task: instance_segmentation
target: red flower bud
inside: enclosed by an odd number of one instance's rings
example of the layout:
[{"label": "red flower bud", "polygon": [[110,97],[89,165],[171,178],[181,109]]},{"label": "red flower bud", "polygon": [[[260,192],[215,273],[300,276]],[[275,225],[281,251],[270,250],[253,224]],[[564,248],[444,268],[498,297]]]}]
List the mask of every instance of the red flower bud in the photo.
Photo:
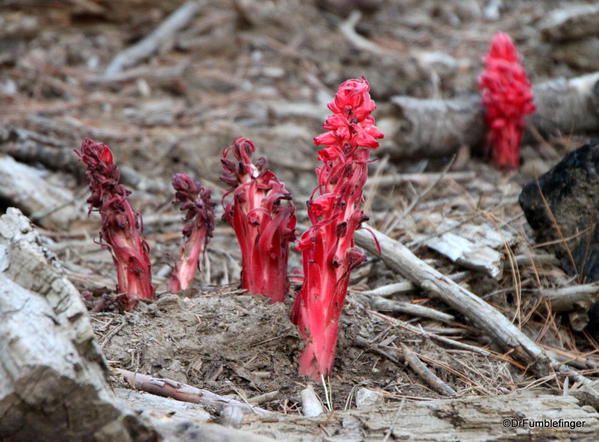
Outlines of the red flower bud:
[{"label": "red flower bud", "polygon": [[518,169],[520,161],[520,147],[525,121],[525,116],[532,113],[536,110],[533,101],[532,89],[524,69],[520,63],[520,58],[512,40],[507,34],[500,32],[494,36],[489,52],[484,59],[485,69],[479,79],[478,86],[482,95],[482,101],[485,108],[485,120],[488,127],[486,142],[491,159],[499,168],[508,169]]},{"label": "red flower bud", "polygon": [[130,192],[119,182],[119,171],[114,161],[112,152],[108,146],[86,138],[81,145],[81,149],[73,151],[87,165],[86,176],[90,183],[91,196],[86,200],[90,205],[90,212],[95,209],[100,213],[102,224],[100,235],[101,244],[110,250],[117,270],[117,291],[121,293],[120,302],[126,310],[131,310],[136,306],[140,299],[149,300],[154,299],[154,289],[151,283],[151,264],[149,256],[149,247],[143,236],[143,228],[141,215],[133,210],[127,199]]},{"label": "red flower bud", "polygon": [[339,319],[346,295],[351,270],[361,264],[367,257],[354,246],[353,234],[360,226],[365,217],[361,208],[363,201],[363,187],[366,181],[370,150],[378,147],[377,139],[384,136],[374,125],[374,119],[369,115],[375,108],[374,101],[370,98],[368,82],[364,78],[345,81],[340,87],[334,99],[328,106],[333,113],[325,122],[324,127],[327,131],[314,139],[315,144],[324,144],[318,155],[323,164],[316,169],[318,185],[307,205],[309,219],[313,225],[302,235],[297,248],[303,253],[304,283],[295,300],[291,317],[306,342],[306,346],[300,358],[300,373],[310,376],[317,380],[330,372],[333,366]]},{"label": "red flower bud", "polygon": [[176,202],[185,213],[183,232],[183,242],[180,248],[179,258],[168,282],[168,290],[173,293],[186,289],[190,286],[200,262],[199,258],[204,253],[215,226],[215,203],[211,201],[211,190],[203,187],[186,174],[175,174],[172,179],[172,185],[175,191]]},{"label": "red flower bud", "polygon": [[[240,138],[224,151],[222,162],[225,173],[220,180],[232,186],[228,193],[233,193],[233,199],[225,205],[224,219],[234,228],[242,253],[242,287],[252,293],[262,294],[269,297],[274,302],[283,301],[289,287],[287,268],[289,243],[294,241],[296,220],[290,194],[273,173],[266,169],[266,160],[261,158],[253,164],[250,158],[255,149],[254,143],[244,138]],[[231,152],[236,162],[227,158]]]}]

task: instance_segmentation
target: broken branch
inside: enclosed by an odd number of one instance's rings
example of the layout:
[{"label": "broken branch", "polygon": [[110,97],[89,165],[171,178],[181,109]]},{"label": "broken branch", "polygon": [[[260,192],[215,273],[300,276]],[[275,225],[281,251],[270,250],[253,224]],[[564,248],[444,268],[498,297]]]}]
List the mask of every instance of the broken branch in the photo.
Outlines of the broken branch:
[{"label": "broken branch", "polygon": [[182,5],[172,13],[150,34],[134,45],[117,54],[107,66],[104,73],[107,75],[113,75],[128,67],[134,66],[139,62],[149,57],[161,49],[168,45],[174,34],[187,25],[200,10],[204,3],[199,1],[188,1]]}]

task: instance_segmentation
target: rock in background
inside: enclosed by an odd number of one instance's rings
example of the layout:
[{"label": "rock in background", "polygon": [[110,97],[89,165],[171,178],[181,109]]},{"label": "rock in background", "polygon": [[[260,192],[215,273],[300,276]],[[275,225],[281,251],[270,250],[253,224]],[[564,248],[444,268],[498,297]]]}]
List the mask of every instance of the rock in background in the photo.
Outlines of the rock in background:
[{"label": "rock in background", "polygon": [[[599,280],[599,231],[597,224],[599,217],[599,143],[583,146],[568,154],[547,173],[525,185],[518,199],[528,222],[535,232],[537,243],[553,243],[550,247],[561,261],[561,265],[569,275],[578,275],[579,282],[591,282]],[[583,310],[589,310],[590,331],[599,334],[599,304],[579,306]]]}]

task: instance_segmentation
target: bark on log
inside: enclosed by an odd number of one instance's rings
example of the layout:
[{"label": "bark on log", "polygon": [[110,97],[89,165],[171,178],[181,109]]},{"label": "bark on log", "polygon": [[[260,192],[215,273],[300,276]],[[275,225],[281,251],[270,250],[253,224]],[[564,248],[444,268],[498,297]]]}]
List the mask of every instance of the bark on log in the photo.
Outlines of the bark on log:
[{"label": "bark on log", "polygon": [[[385,134],[398,147],[388,150],[389,154],[395,157],[430,157],[447,155],[455,152],[463,145],[478,147],[483,145],[486,131],[483,109],[478,94],[466,97],[444,100],[420,99],[402,96],[398,96],[391,98],[398,114],[381,120],[381,127],[389,128]],[[538,110],[527,119],[527,126],[535,128],[544,136],[578,133],[599,132],[599,72],[570,79],[555,79],[533,86],[534,100]]]},{"label": "bark on log", "polygon": [[0,221],[0,441],[17,441],[95,440],[102,441],[153,441],[159,438],[153,429],[113,399],[105,381],[106,363],[95,342],[87,314],[78,292],[64,276],[59,263],[43,245],[42,240],[25,217],[16,209],[10,207]]},{"label": "bark on log", "polygon": [[[420,440],[435,441],[458,440],[552,440],[568,439],[573,440],[595,440],[599,427],[599,414],[592,407],[584,406],[573,396],[556,396],[534,391],[525,391],[504,396],[482,397],[414,402],[334,412],[314,418],[292,415],[278,415],[278,420],[256,416],[246,416],[243,428],[280,440],[290,441],[361,440],[369,441],[392,440]],[[557,427],[530,427],[526,425],[516,427],[516,421],[524,418],[536,421],[551,420]],[[579,426],[572,429],[565,425],[572,423]]]}]

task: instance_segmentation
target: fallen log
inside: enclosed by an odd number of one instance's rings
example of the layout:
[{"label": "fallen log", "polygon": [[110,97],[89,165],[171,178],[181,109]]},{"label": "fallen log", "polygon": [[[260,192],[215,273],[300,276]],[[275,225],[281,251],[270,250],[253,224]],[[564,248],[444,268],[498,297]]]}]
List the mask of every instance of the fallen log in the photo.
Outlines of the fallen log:
[{"label": "fallen log", "polygon": [[109,390],[105,380],[106,362],[96,343],[85,307],[76,288],[64,277],[60,264],[42,244],[42,240],[26,218],[16,209],[10,207],[0,221],[0,440],[13,441],[95,440],[136,441],[154,441],[159,437],[151,426],[118,403]]},{"label": "fallen log", "polygon": [[229,428],[210,422],[211,416],[199,405],[139,392],[132,390],[119,388],[115,390],[116,396],[126,403],[129,407],[142,417],[150,421],[158,431],[165,441],[208,442],[263,442],[274,441],[272,439],[249,432]]},{"label": "fallen log", "polygon": [[555,42],[559,42],[571,40],[599,34],[599,5],[595,4],[589,4],[587,5],[572,5],[551,11],[543,18],[539,24],[539,28],[545,39]]},{"label": "fallen log", "polygon": [[277,419],[252,415],[247,415],[242,428],[280,440],[291,442],[313,440],[335,440],[415,440],[437,441],[456,440],[528,440],[561,439],[594,440],[599,430],[599,413],[591,407],[587,407],[574,396],[557,396],[530,390],[503,396],[479,397],[412,402],[406,402],[348,410],[337,410],[333,413],[310,418],[297,415],[277,415]]},{"label": "fallen log", "polygon": [[[9,155],[19,162],[36,164],[40,163],[49,169],[71,173],[83,179],[85,169],[78,158],[73,153],[73,148],[64,146],[62,142],[38,133],[17,127],[0,127],[0,152]],[[139,190],[157,193],[165,191],[168,187],[165,183],[147,177],[127,166],[120,166],[122,184],[134,187]]]},{"label": "fallen log", "polygon": [[74,197],[70,191],[51,184],[42,178],[39,171],[27,165],[17,162],[11,156],[0,155],[0,198],[20,208],[31,216],[37,222],[45,227],[54,228],[66,228],[74,220],[81,216],[73,205]]},{"label": "fallen log", "polygon": [[[462,146],[478,147],[483,145],[486,131],[484,120],[484,112],[478,94],[446,100],[422,99],[397,95],[391,99],[395,110],[392,115],[381,120],[381,127],[388,128],[385,135],[393,144],[394,148],[387,148],[387,152],[393,157],[435,157],[448,155],[455,152]],[[576,133],[599,132],[599,71],[585,76],[568,79],[561,78],[544,82],[533,86],[534,102],[538,110],[527,119],[527,127],[536,129],[543,136],[565,135]]]}]

